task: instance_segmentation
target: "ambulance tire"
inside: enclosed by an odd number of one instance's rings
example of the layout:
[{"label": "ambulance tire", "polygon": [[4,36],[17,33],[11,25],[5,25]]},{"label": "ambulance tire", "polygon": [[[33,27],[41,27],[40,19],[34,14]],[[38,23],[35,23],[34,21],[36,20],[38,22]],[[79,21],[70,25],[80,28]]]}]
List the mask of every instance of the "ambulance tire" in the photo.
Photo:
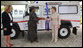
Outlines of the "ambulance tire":
[{"label": "ambulance tire", "polygon": [[11,36],[10,34],[11,39],[17,39],[20,33],[20,32],[16,26],[13,26],[12,32]]},{"label": "ambulance tire", "polygon": [[59,30],[58,33],[58,37],[62,39],[68,38],[71,32],[69,27],[64,25],[62,25]]}]

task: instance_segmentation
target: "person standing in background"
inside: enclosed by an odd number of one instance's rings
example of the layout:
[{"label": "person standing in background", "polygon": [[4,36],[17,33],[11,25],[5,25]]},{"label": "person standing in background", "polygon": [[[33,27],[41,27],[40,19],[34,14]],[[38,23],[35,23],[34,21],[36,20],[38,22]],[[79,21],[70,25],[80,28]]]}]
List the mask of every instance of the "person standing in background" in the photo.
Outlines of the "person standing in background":
[{"label": "person standing in background", "polygon": [[57,42],[58,38],[58,30],[60,27],[61,22],[60,24],[60,18],[58,13],[56,13],[56,7],[52,7],[52,14],[49,18],[49,21],[51,21],[52,33],[52,40],[50,41],[55,42]]},{"label": "person standing in background", "polygon": [[11,14],[12,8],[12,6],[11,5],[7,5],[5,8],[5,10],[2,14],[2,19],[3,29],[3,33],[5,37],[6,42],[6,46],[9,47],[13,46],[14,45],[10,43],[10,34],[12,33],[11,30],[13,25],[12,21],[13,23],[13,18]]},{"label": "person standing in background", "polygon": [[33,5],[31,8],[30,6],[30,12],[29,16],[28,29],[28,38],[30,42],[31,40],[31,43],[35,41],[38,42],[37,32],[37,28],[38,18],[35,12],[35,9]]}]

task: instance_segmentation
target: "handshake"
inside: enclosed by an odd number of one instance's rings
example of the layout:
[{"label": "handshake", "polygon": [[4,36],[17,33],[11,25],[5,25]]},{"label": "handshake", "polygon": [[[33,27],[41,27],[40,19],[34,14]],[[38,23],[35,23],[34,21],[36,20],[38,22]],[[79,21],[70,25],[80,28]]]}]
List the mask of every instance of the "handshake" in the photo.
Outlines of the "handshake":
[{"label": "handshake", "polygon": [[50,21],[50,19],[48,18],[46,18],[44,19]]},{"label": "handshake", "polygon": [[50,21],[52,19],[48,18],[38,18],[38,20],[46,20]]}]

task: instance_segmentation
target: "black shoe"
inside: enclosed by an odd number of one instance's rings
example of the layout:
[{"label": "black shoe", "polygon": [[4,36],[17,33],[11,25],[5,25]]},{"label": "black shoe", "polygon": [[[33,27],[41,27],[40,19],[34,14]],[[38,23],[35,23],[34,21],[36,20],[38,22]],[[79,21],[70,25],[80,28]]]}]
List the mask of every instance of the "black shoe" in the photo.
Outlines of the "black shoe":
[{"label": "black shoe", "polygon": [[40,42],[37,40],[35,40],[35,42]]},{"label": "black shoe", "polygon": [[29,41],[32,43],[33,43],[33,41]]}]

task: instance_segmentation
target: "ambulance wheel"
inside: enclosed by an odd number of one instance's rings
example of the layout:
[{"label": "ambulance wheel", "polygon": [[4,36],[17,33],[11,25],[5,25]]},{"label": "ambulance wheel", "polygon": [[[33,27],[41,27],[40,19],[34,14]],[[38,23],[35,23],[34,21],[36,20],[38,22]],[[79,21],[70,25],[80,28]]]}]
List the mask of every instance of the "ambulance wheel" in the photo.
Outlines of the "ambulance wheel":
[{"label": "ambulance wheel", "polygon": [[65,25],[61,26],[58,32],[58,37],[62,39],[68,38],[71,32],[69,27],[67,26],[63,26]]},{"label": "ambulance wheel", "polygon": [[17,39],[20,33],[21,32],[17,29],[19,28],[17,28],[14,26],[13,27],[11,36],[10,34],[11,39]]}]

